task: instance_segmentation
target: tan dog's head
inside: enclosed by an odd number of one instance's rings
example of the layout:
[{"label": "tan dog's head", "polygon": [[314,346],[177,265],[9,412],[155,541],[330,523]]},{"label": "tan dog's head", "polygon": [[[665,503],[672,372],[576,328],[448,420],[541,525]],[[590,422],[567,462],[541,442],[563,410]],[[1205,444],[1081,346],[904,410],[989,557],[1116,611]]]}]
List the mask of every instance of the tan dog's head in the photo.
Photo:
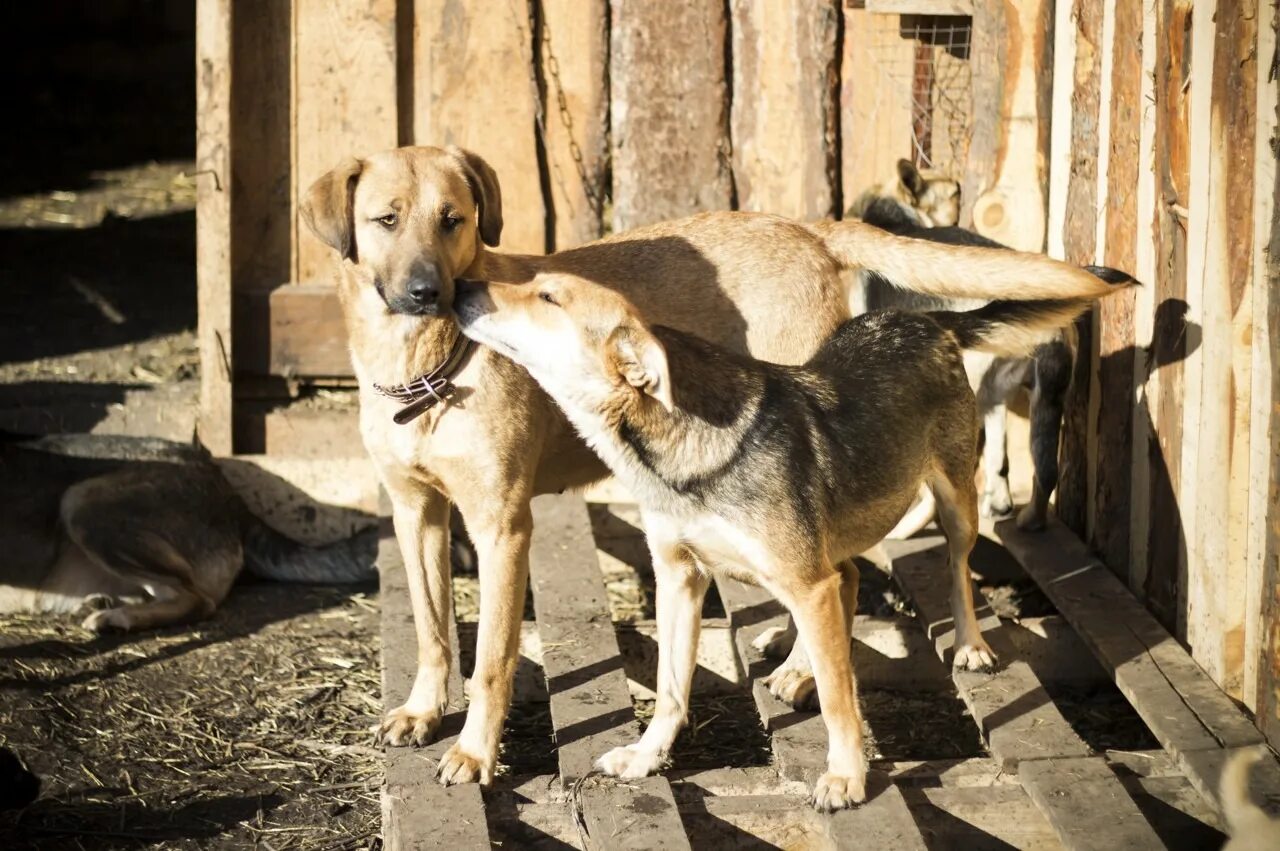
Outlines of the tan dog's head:
[{"label": "tan dog's head", "polygon": [[405,147],[361,159],[349,158],[311,185],[303,201],[301,213],[312,232],[349,262],[358,286],[374,287],[391,313],[431,316],[447,313],[452,306],[454,280],[471,266],[480,251],[480,242],[497,247],[502,229],[501,193],[495,172],[481,157],[460,148]]},{"label": "tan dog's head", "polygon": [[960,189],[958,182],[930,170],[920,171],[910,160],[900,159],[897,165],[898,184],[893,188],[893,195],[896,199],[921,213],[925,220],[924,224],[931,227],[956,225],[959,219]]},{"label": "tan dog's head", "polygon": [[666,351],[632,305],[617,292],[571,275],[543,273],[527,284],[460,282],[455,304],[463,334],[500,352],[524,367],[578,424],[584,414],[592,417],[634,406],[660,405],[669,411],[674,407]]}]

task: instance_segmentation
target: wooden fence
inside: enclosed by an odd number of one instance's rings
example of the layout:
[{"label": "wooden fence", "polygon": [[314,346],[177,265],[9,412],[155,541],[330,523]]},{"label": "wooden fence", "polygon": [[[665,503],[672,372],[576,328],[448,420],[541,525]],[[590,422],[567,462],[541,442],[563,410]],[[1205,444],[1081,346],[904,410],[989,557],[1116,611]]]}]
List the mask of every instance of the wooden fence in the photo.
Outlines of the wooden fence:
[{"label": "wooden fence", "polygon": [[900,156],[939,166],[964,182],[963,222],[1013,246],[1133,271],[1146,286],[1103,303],[1085,329],[1064,441],[1059,513],[1184,643],[1217,683],[1258,713],[1260,727],[1280,743],[1280,449],[1276,261],[1276,114],[1275,0],[697,0],[198,0],[199,248],[202,437],[216,452],[289,452],[310,445],[355,452],[359,442],[331,411],[291,413],[279,406],[303,386],[350,384],[350,371],[328,251],[299,226],[297,201],[310,182],[343,157],[411,143],[463,145],[485,156],[501,176],[506,211],[503,250],[541,252],[574,245],[604,233],[707,209],[764,210],[807,219],[838,215],[858,191],[890,174]]}]

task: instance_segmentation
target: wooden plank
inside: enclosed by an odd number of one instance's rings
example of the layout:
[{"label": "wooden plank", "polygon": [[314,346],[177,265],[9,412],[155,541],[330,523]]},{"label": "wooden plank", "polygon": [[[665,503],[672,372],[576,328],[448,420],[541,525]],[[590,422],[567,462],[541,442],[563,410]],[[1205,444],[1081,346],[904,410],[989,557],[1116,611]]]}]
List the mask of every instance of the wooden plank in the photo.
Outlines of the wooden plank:
[{"label": "wooden plank", "polygon": [[865,7],[867,11],[880,14],[908,14],[964,16],[973,15],[973,0],[866,0]]},{"label": "wooden plank", "polygon": [[[1090,543],[1112,570],[1127,578],[1130,552],[1129,529],[1132,474],[1133,391],[1135,347],[1134,313],[1137,288],[1131,288],[1098,303],[1098,330],[1097,393],[1093,395],[1092,427],[1097,437]],[[1104,73],[1109,81],[1109,94],[1102,108],[1108,111],[1108,128],[1104,144],[1107,152],[1105,168],[1100,167],[1101,192],[1105,201],[1098,258],[1101,263],[1133,273],[1136,265],[1137,209],[1135,187],[1138,182],[1142,65],[1142,4],[1113,4],[1108,35],[1104,43]]]},{"label": "wooden plank", "polygon": [[840,212],[837,194],[837,38],[839,9],[833,4],[799,0],[731,0],[728,4],[732,29],[733,91],[730,122],[734,173],[739,210],[768,212],[806,220],[835,216]]},{"label": "wooden plank", "polygon": [[[1004,637],[1004,628],[975,586],[972,593],[981,606],[979,616],[984,635],[1001,657],[1000,669],[991,674],[954,670],[952,674],[957,689],[986,740],[992,754],[1005,770],[1015,772],[1022,761],[1061,756],[1088,756],[1089,747],[1072,730],[1025,659],[1017,658],[1013,644]],[[949,573],[944,539],[938,535],[887,544],[894,565],[894,576],[911,599],[924,629],[934,641],[938,656],[949,662],[948,650],[954,645],[954,631],[949,601]]]},{"label": "wooden plank", "polygon": [[230,0],[198,0],[196,15],[197,138],[196,143],[197,202],[196,211],[196,264],[198,312],[198,343],[201,366],[200,414],[198,428],[200,441],[214,454],[225,455],[232,453],[232,292],[231,223],[232,127],[231,116],[232,42],[232,10]]},{"label": "wooden plank", "polygon": [[[232,200],[232,279],[234,289],[273,287],[291,280],[293,226],[287,211],[291,210],[293,125],[291,107],[293,10],[290,0],[233,0],[232,35],[231,130],[233,135],[230,184]],[[235,322],[236,347],[248,342]]]},{"label": "wooden plank", "polygon": [[[462,679],[458,665],[456,622],[449,624],[454,663],[449,676],[450,705],[441,727],[440,739],[425,748],[387,746],[386,750],[386,773],[382,789],[383,833],[387,849],[479,848],[488,847],[489,838],[480,786],[474,783],[443,787],[435,778],[436,767],[445,750],[455,741],[465,714]],[[399,705],[408,695],[416,670],[416,640],[403,561],[389,518],[383,518],[378,555],[382,636],[382,683],[384,704],[389,707]]]},{"label": "wooden plank", "polygon": [[704,210],[731,209],[732,200],[725,51],[727,32],[723,3],[666,3],[611,0],[610,34],[611,130],[613,188],[612,230],[618,232]]},{"label": "wooden plank", "polygon": [[288,377],[350,377],[352,372],[345,322],[335,286],[327,284],[311,283],[277,287],[271,290],[248,290],[236,294],[236,318],[254,331],[253,335],[245,334],[246,349],[237,363],[238,369],[253,374],[267,374]]},{"label": "wooden plank", "polygon": [[[1261,733],[1115,576],[1091,555],[1083,543],[1056,520],[1041,534],[1020,533],[1010,521],[995,525],[999,538],[1090,648],[1164,748],[1172,753],[1200,793],[1216,801],[1218,778],[1224,753],[1261,742]],[[1264,794],[1280,794],[1280,766],[1275,787],[1264,789]]]},{"label": "wooden plank", "polygon": [[[1258,78],[1258,113],[1256,147],[1255,224],[1254,350],[1252,399],[1250,540],[1248,624],[1256,626],[1248,635],[1246,659],[1257,667],[1251,673],[1246,669],[1246,703],[1250,702],[1251,685],[1258,724],[1273,747],[1280,747],[1280,365],[1274,351],[1280,336],[1280,213],[1280,170],[1269,144],[1280,124],[1280,86],[1272,75],[1259,71]],[[1260,6],[1258,57],[1276,56],[1277,44],[1275,5]]]},{"label": "wooden plank", "polygon": [[1135,849],[1166,849],[1165,843],[1154,831],[1142,812],[1120,784],[1116,775],[1101,756],[1064,759],[1051,759],[1026,763],[1018,772],[1022,785],[1056,830],[1065,848],[1071,851],[1109,851],[1116,848]]},{"label": "wooden plank", "polygon": [[396,40],[396,0],[293,0],[294,22],[294,55],[293,226],[296,258],[291,281],[334,283],[338,266],[333,250],[316,239],[301,234],[307,229],[299,223],[300,201],[311,183],[347,156],[361,156],[394,147],[397,143]]},{"label": "wooden plank", "polygon": [[548,249],[547,217],[537,150],[536,117],[539,100],[534,76],[532,36],[528,4],[461,0],[447,4],[429,0],[414,0],[413,141],[421,145],[457,145],[481,155],[496,171],[500,180],[504,214],[502,246],[510,251],[541,254]]},{"label": "wooden plank", "polygon": [[[851,205],[861,193],[894,176],[898,159],[912,157],[909,80],[896,75],[910,68],[915,42],[900,37],[898,19],[858,9],[845,8],[840,74],[844,83],[840,88],[841,179],[844,205]],[[861,79],[867,79],[867,84],[850,84]]]},{"label": "wooden plank", "polygon": [[539,60],[545,87],[545,146],[548,177],[548,203],[554,222],[554,250],[567,249],[598,238],[602,232],[602,206],[607,194],[609,85],[608,76],[608,0],[541,0],[542,20]]},{"label": "wooden plank", "polygon": [[1065,1],[1055,3],[1053,87],[1051,103],[1051,114],[1046,253],[1057,259],[1065,258],[1064,229],[1067,206],[1067,194],[1072,170],[1073,102],[1075,83],[1076,41],[1077,29],[1073,19],[1074,3]]},{"label": "wooden plank", "polygon": [[616,781],[606,778],[587,778],[596,759],[615,747],[635,743],[639,734],[597,560],[586,504],[578,495],[547,495],[533,500],[534,532],[530,550],[530,575],[557,744],[561,781],[579,792],[586,829],[595,846],[613,848],[689,847],[666,777],[654,776],[635,781]]},{"label": "wooden plank", "polygon": [[[1202,322],[1201,349],[1188,365],[1200,373],[1198,404],[1190,394],[1185,403],[1196,406],[1186,428],[1195,430],[1195,440],[1184,447],[1184,454],[1194,452],[1195,475],[1184,482],[1182,503],[1187,513],[1195,512],[1195,523],[1188,535],[1188,640],[1194,657],[1231,696],[1243,696],[1246,570],[1248,561],[1249,442],[1253,248],[1253,204],[1241,201],[1252,198],[1255,157],[1257,3],[1241,0],[1220,0],[1209,7],[1212,48],[1211,86],[1192,84],[1193,110],[1204,90],[1209,88],[1207,154],[1204,195],[1192,194],[1192,235],[1196,234],[1197,220],[1205,227],[1199,306]],[[1197,219],[1197,205],[1206,207],[1204,219]],[[1206,11],[1201,3],[1192,29]]]}]

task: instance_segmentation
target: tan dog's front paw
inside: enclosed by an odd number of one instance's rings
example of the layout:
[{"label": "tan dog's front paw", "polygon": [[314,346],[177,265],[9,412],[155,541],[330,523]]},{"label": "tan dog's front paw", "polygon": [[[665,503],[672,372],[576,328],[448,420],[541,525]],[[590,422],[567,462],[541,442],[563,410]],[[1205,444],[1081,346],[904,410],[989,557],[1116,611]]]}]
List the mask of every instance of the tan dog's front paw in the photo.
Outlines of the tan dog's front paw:
[{"label": "tan dog's front paw", "polygon": [[83,620],[82,625],[84,629],[99,634],[114,631],[129,631],[132,626],[129,616],[122,609],[112,608],[94,612]]},{"label": "tan dog's front paw", "polygon": [[1040,511],[1038,511],[1034,505],[1028,504],[1021,509],[1017,516],[1016,525],[1019,530],[1029,532],[1036,532],[1043,531],[1046,525],[1046,516]]},{"label": "tan dog's front paw", "polygon": [[387,712],[377,730],[375,735],[377,742],[394,746],[424,746],[432,741],[441,722],[442,714],[439,710],[416,711],[411,709],[405,704]]},{"label": "tan dog's front paw", "polygon": [[489,785],[493,780],[494,759],[484,760],[469,753],[462,748],[461,743],[456,743],[446,751],[439,764],[436,778],[445,786],[478,782],[482,785]]},{"label": "tan dog's front paw", "polygon": [[816,682],[811,672],[781,666],[763,680],[773,696],[796,709],[817,709],[817,697]]},{"label": "tan dog's front paw", "polygon": [[774,659],[784,659],[791,651],[796,639],[796,632],[786,627],[779,626],[769,628],[764,631],[751,642],[751,646],[767,658]]},{"label": "tan dog's front paw", "polygon": [[664,754],[642,749],[635,745],[615,748],[601,757],[595,762],[598,769],[608,775],[624,779],[637,779],[646,777],[660,770],[666,762]]},{"label": "tan dog's front paw", "polygon": [[995,670],[997,666],[997,656],[985,642],[980,639],[975,642],[967,642],[960,645],[956,648],[953,664],[954,668],[968,671],[989,673]]},{"label": "tan dog's front paw", "polygon": [[824,812],[830,812],[851,807],[865,801],[865,769],[846,776],[828,772],[819,777],[810,800],[815,809]]},{"label": "tan dog's front paw", "polygon": [[1002,478],[996,480],[990,490],[984,491],[980,503],[980,511],[983,517],[996,518],[1004,517],[1012,513],[1013,503],[1009,487],[1008,481]]}]

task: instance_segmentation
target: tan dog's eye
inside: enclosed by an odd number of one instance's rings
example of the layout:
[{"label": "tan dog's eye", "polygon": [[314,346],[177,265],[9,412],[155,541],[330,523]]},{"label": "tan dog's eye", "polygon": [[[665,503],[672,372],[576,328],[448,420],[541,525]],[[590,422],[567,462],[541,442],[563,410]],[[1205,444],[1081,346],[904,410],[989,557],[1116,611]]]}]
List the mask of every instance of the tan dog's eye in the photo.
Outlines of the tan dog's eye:
[{"label": "tan dog's eye", "polygon": [[543,291],[538,293],[538,298],[547,303],[552,305],[559,306],[559,304],[549,292]]},{"label": "tan dog's eye", "polygon": [[374,220],[388,229],[393,228],[396,226],[398,219],[397,214],[393,213],[388,214],[377,218]]},{"label": "tan dog's eye", "polygon": [[441,228],[447,232],[455,230],[462,223],[462,218],[456,214],[448,213],[441,219]]}]

